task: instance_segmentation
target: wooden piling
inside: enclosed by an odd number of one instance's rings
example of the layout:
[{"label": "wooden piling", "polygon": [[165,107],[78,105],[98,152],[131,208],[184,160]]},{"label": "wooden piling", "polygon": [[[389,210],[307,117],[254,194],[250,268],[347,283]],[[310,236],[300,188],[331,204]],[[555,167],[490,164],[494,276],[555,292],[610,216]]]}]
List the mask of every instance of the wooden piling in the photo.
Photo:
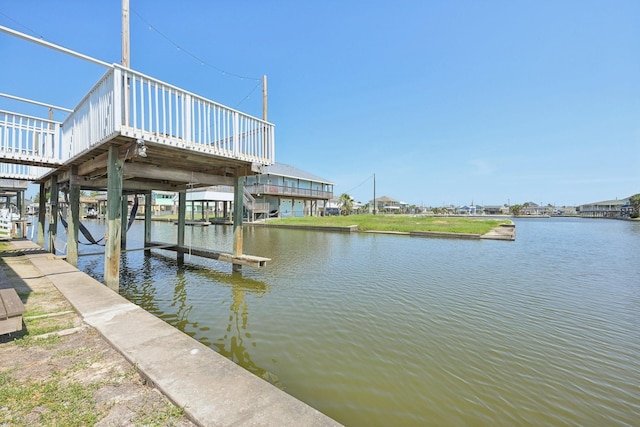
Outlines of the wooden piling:
[{"label": "wooden piling", "polygon": [[67,261],[76,268],[78,264],[78,237],[80,218],[79,214],[80,196],[80,187],[78,179],[78,167],[74,165],[71,168],[71,175],[69,183],[69,199],[68,216],[67,220],[68,224],[67,241]]},{"label": "wooden piling", "polygon": [[[244,186],[244,177],[241,176],[236,178],[234,189],[233,229],[233,257],[239,257],[242,255],[243,247],[243,208]],[[232,271],[241,271],[242,267],[242,264],[232,263]]]},{"label": "wooden piling", "polygon": [[57,175],[52,175],[50,181],[50,202],[51,210],[50,214],[48,234],[49,238],[49,244],[48,248],[51,253],[56,254],[55,243],[57,232],[57,223],[59,194],[58,190]]},{"label": "wooden piling", "polygon": [[38,213],[37,234],[37,238],[36,242],[40,247],[44,247],[45,237],[46,206],[46,187],[44,182],[41,182],[39,188],[39,209]]},{"label": "wooden piling", "polygon": [[[186,211],[186,191],[179,191],[178,210],[178,224],[177,245],[183,248],[185,239]],[[177,252],[177,260],[179,265],[184,262],[184,252]]]},{"label": "wooden piling", "polygon": [[[144,194],[145,199],[145,203],[144,208],[145,209],[144,216],[144,248],[148,247],[151,240],[151,231],[152,209],[152,193],[153,192],[149,191]],[[145,253],[150,253],[150,250],[145,250]]]},{"label": "wooden piling", "polygon": [[107,198],[107,239],[105,247],[105,254],[104,277],[105,283],[108,287],[117,292],[119,291],[119,280],[121,245],[121,225],[123,173],[123,161],[118,159],[118,147],[114,145],[109,147],[108,155],[107,176],[108,181]]}]

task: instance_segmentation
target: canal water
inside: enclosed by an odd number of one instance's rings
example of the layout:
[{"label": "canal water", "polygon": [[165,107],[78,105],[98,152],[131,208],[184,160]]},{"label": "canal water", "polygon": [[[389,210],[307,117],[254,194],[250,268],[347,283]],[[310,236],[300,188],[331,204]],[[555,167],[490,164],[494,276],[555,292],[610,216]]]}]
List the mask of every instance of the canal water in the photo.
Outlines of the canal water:
[{"label": "canal water", "polygon": [[[146,258],[142,252],[129,252],[122,259],[121,292],[124,296],[290,394],[348,426],[387,426],[638,425],[640,414],[640,222],[572,218],[516,219],[517,241],[431,239],[379,234],[351,234],[245,227],[244,253],[272,258],[265,269],[253,270],[245,267],[241,275],[232,273],[230,265],[185,254],[185,264],[177,267],[174,253],[158,251]],[[188,227],[186,239],[189,245],[231,251],[232,231],[230,226]],[[175,225],[155,222],[152,231],[153,241],[176,242]],[[103,256],[80,258],[80,268],[102,281]],[[142,247],[143,223],[135,223],[128,235],[129,248]],[[104,232],[104,222],[87,224],[98,235]],[[96,247],[82,246],[82,252],[96,251]]]}]

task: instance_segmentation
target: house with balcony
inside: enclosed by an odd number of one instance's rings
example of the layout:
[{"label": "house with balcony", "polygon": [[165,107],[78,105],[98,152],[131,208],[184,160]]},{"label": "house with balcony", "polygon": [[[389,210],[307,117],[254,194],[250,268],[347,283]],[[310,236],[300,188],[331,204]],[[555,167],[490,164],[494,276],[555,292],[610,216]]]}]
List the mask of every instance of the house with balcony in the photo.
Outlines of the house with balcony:
[{"label": "house with balcony", "polygon": [[631,211],[632,211],[629,198],[626,199],[601,201],[580,205],[578,209],[580,216],[584,217],[599,218],[607,218],[620,217],[630,215]]},{"label": "house with balcony", "polygon": [[256,219],[271,217],[296,217],[321,215],[328,202],[333,196],[334,183],[330,181],[289,165],[277,163],[264,167],[262,174],[245,177],[245,188],[252,198],[247,206],[254,204],[255,208],[253,214]]},{"label": "house with balcony", "polygon": [[387,196],[383,196],[373,200],[369,202],[370,206],[375,206],[376,213],[402,213],[407,211],[408,207],[408,203],[402,202]]}]

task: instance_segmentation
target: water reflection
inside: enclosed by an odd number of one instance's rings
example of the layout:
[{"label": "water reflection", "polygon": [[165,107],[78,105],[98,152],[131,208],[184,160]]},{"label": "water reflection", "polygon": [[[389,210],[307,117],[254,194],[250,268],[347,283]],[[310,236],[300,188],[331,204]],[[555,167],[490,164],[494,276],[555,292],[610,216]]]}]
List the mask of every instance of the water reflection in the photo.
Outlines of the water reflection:
[{"label": "water reflection", "polygon": [[[206,345],[258,376],[281,388],[279,377],[253,362],[252,354],[257,351],[258,344],[251,334],[249,312],[249,298],[259,298],[268,293],[269,288],[266,283],[245,277],[240,273],[226,273],[206,268],[192,263],[178,263],[173,259],[161,254],[152,254],[123,257],[121,267],[121,294],[133,302]],[[203,298],[203,292],[189,287],[196,283],[218,297],[209,299]],[[226,313],[220,311],[215,304],[217,298],[229,309]],[[198,262],[195,257],[191,260]]]}]

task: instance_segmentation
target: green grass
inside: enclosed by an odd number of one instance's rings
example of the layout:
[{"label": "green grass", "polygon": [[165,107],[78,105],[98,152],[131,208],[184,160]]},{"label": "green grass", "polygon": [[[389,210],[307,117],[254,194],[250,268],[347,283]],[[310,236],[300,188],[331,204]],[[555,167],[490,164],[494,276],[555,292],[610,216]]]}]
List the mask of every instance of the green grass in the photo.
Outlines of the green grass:
[{"label": "green grass", "polygon": [[58,374],[48,380],[37,380],[31,379],[22,383],[14,379],[6,373],[0,373],[0,401],[4,407],[0,417],[0,425],[27,425],[26,418],[31,423],[42,425],[86,426],[95,424],[102,415],[96,411],[93,395],[95,386],[90,385],[86,386],[75,382],[64,382]]},{"label": "green grass", "polygon": [[341,227],[356,225],[359,231],[408,232],[416,231],[423,232],[443,232],[477,234],[484,234],[501,224],[510,223],[508,219],[502,220],[464,217],[435,217],[400,215],[351,215],[347,216],[307,217],[272,219],[268,220],[269,224],[312,226]]}]

